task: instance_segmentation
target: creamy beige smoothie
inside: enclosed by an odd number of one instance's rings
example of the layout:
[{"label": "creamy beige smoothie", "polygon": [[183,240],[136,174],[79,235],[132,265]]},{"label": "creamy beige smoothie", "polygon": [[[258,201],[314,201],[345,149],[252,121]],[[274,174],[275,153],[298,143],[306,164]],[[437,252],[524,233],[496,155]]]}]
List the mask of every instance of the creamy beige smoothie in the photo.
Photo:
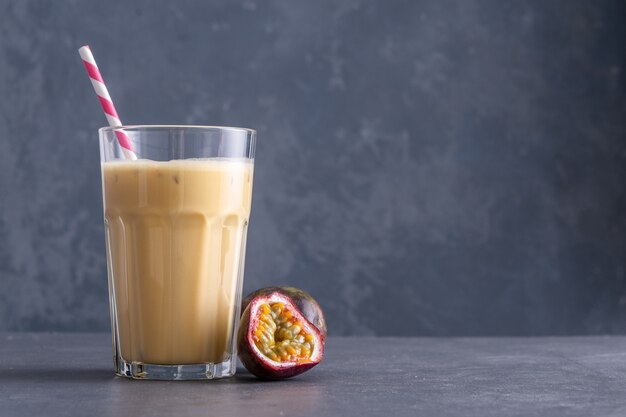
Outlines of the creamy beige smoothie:
[{"label": "creamy beige smoothie", "polygon": [[122,358],[126,361],[168,365],[215,363],[228,359],[237,305],[239,275],[243,272],[246,231],[251,205],[253,165],[250,161],[214,158],[160,162],[142,160],[106,162],[102,163],[105,225],[112,305],[116,308],[117,323],[113,323],[114,337],[118,338]]}]

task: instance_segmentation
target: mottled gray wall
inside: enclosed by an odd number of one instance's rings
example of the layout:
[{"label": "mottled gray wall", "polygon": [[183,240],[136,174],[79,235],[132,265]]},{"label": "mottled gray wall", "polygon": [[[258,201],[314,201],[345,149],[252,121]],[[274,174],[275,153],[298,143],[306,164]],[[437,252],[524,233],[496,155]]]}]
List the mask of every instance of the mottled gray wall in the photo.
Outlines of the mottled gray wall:
[{"label": "mottled gray wall", "polygon": [[624,1],[412,1],[66,1],[2,0],[0,12],[0,330],[105,330],[109,327],[96,129],[105,123],[76,51],[83,43],[91,44],[125,123],[242,125],[258,129],[259,137],[245,288],[249,289],[284,282],[310,290],[326,309],[332,334],[420,335],[626,333],[626,97],[625,74],[626,7]]}]

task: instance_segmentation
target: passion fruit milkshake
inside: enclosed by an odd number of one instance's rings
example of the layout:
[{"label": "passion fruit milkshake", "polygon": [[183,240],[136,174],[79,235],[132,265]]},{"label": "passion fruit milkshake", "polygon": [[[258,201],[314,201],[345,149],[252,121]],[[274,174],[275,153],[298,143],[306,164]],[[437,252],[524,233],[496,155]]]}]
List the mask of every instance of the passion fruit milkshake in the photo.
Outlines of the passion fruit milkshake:
[{"label": "passion fruit milkshake", "polygon": [[105,221],[109,264],[112,272],[117,321],[116,325],[122,357],[125,361],[169,365],[217,363],[227,360],[232,342],[240,260],[243,255],[246,229],[250,212],[253,168],[250,162],[208,159],[160,162],[139,160],[107,162],[102,165]]},{"label": "passion fruit milkshake", "polygon": [[174,380],[219,378],[233,375],[237,367],[235,333],[239,318],[248,220],[250,213],[256,132],[252,129],[212,126],[156,125],[123,126],[89,46],[79,48],[79,53],[109,126],[99,129],[108,277],[114,365],[116,374],[137,379],[159,379]]},{"label": "passion fruit milkshake", "polygon": [[117,141],[117,128],[100,128],[100,139],[104,214],[115,369],[118,375],[142,379],[210,379],[234,375],[237,361],[236,331],[240,313],[247,229],[251,207],[255,132],[249,129],[203,126],[124,126],[123,130],[139,159],[126,158]]}]

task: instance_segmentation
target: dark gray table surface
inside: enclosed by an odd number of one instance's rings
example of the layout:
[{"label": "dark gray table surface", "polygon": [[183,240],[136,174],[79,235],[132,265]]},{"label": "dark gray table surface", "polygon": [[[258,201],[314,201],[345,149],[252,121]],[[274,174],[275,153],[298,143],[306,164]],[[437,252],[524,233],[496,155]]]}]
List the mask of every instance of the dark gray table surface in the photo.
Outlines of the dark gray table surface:
[{"label": "dark gray table surface", "polygon": [[176,416],[431,416],[626,416],[626,337],[502,338],[329,338],[325,360],[318,367],[294,379],[277,382],[260,382],[242,370],[233,378],[215,381],[166,382],[156,381],[136,381],[115,377],[112,370],[110,339],[108,334],[36,334],[0,333],[0,416]]}]

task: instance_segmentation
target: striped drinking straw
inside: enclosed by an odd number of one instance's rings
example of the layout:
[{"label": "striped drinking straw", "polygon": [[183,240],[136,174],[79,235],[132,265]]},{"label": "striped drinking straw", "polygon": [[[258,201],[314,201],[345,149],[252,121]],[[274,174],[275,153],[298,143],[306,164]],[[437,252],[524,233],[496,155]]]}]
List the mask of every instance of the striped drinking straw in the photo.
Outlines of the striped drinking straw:
[{"label": "striped drinking straw", "polygon": [[[120,120],[108,91],[89,46],[85,45],[78,50],[91,82],[100,102],[108,122],[109,126],[114,127],[123,126]],[[115,131],[117,138],[125,159],[129,159],[136,160],[137,158],[129,138],[125,132],[120,128]]]}]

